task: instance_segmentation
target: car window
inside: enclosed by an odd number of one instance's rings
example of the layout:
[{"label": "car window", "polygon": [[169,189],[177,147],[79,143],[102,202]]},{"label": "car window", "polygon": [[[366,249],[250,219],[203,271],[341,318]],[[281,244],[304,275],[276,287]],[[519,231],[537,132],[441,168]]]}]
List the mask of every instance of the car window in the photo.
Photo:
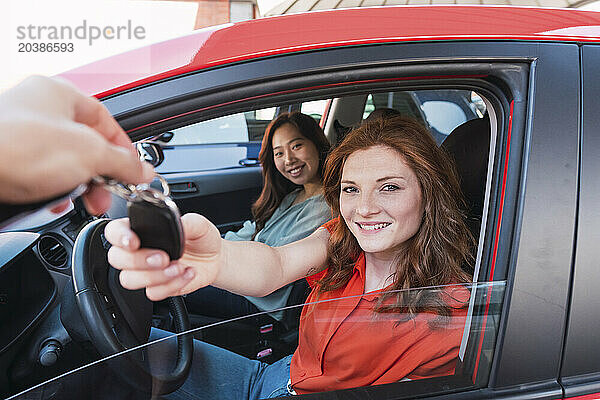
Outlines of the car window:
[{"label": "car window", "polygon": [[[488,119],[479,117],[477,102],[471,91],[452,91],[442,90],[365,93],[352,112],[359,122],[370,109],[391,108],[417,119],[430,126],[434,125],[424,111],[424,104],[445,101],[459,107],[459,101],[465,99],[465,107],[459,109],[476,123],[467,135],[448,135],[441,145],[455,159],[465,197],[467,222],[475,239],[479,239],[476,262],[464,268],[472,275],[472,282],[454,287],[429,287],[412,290],[425,298],[443,299],[453,306],[442,313],[434,307],[415,311],[399,308],[386,313],[338,315],[312,323],[311,329],[341,329],[347,337],[369,337],[371,346],[385,346],[386,350],[371,351],[356,365],[363,365],[355,374],[367,376],[386,362],[393,380],[375,380],[369,383],[369,390],[376,390],[386,384],[399,386],[388,392],[408,398],[462,388],[485,385],[491,365],[505,285],[505,281],[489,282],[489,276],[477,281],[486,267],[483,252],[486,238],[479,232],[485,232],[486,185],[491,185],[488,157],[492,132]],[[173,138],[164,145],[165,162],[157,170],[167,178],[172,197],[182,212],[200,212],[216,224],[222,233],[239,229],[245,220],[252,218],[250,211],[252,203],[258,197],[262,183],[258,157],[260,141],[250,140],[253,123],[257,132],[263,129],[281,109],[260,108],[255,110],[232,114],[171,130]],[[191,314],[190,319],[197,340],[270,365],[294,354],[303,335],[302,324],[306,324],[306,315],[315,304],[306,304],[307,287],[306,280],[301,280],[287,308],[243,315],[236,318]],[[114,374],[114,368],[125,355],[119,355],[110,361],[100,362],[64,377],[59,387],[79,388],[86,393],[90,390],[104,390],[117,399],[132,390]],[[334,309],[348,309],[356,300],[375,303],[387,295],[394,297],[399,293],[383,292],[373,296],[336,297],[319,303]],[[357,341],[342,352],[318,355],[327,367],[343,369],[344,359],[360,353],[366,347]],[[165,331],[175,331],[171,316],[165,313],[165,305],[156,304],[152,320],[153,327]],[[396,337],[387,344],[379,342],[382,333],[399,332],[398,337],[407,338],[414,334],[414,324],[420,325],[421,338],[415,345],[415,351],[408,351],[410,342],[399,341]],[[163,346],[145,345],[144,359],[157,359],[157,368],[171,368]],[[319,119],[329,99],[294,104]],[[197,357],[192,371],[211,372],[213,368],[232,367],[226,360],[206,365],[204,357]],[[347,383],[341,375],[342,386],[324,384],[329,389],[350,390],[367,385],[366,381],[349,377]],[[88,374],[105,377],[120,384],[103,385],[96,380],[88,378]],[[35,390],[49,390],[57,385],[55,381]],[[434,355],[436,349],[448,356],[442,359]],[[469,148],[468,159],[461,155],[465,147]],[[407,349],[396,348],[397,342],[407,344]],[[398,365],[415,365],[403,371]],[[397,359],[390,361],[388,354],[397,355]],[[347,322],[342,326],[333,326],[342,320]],[[348,106],[339,108],[349,113]],[[82,332],[69,332],[75,337]],[[190,138],[200,138],[193,144]],[[338,348],[334,341],[330,348]]]},{"label": "car window", "polygon": [[318,100],[316,101],[311,101],[302,103],[300,108],[300,112],[309,115],[314,118],[318,122],[320,122],[322,116],[325,110],[327,104],[327,100]]},{"label": "car window", "polygon": [[268,124],[274,117],[277,108],[269,108],[233,114],[213,119],[171,130],[172,136],[167,143],[172,146],[183,145],[210,144],[225,143],[241,143],[261,140],[265,129]]},{"label": "car window", "polygon": [[368,95],[366,101],[363,113],[364,120],[376,109],[393,109],[401,115],[416,119],[428,127],[437,143],[441,144],[455,128],[469,120],[483,117],[485,113],[485,105],[482,99],[476,92],[467,90],[453,90],[444,89],[440,90],[428,90],[406,91],[373,93]]},{"label": "car window", "polygon": [[[267,126],[276,116],[278,112],[282,112],[285,108],[269,107],[225,116],[208,120],[198,123],[171,130],[167,134],[158,135],[157,139],[172,146],[187,145],[256,142],[260,142]],[[319,122],[326,107],[327,100],[319,100],[315,101],[304,102],[299,105],[300,111],[313,117]]]},{"label": "car window", "polygon": [[430,125],[438,131],[446,136],[450,134],[454,128],[463,123],[467,120],[465,113],[459,106],[454,103],[446,101],[427,101],[422,104],[423,111]]},{"label": "car window", "polygon": [[[246,386],[237,384],[251,378],[256,362],[245,357],[264,361],[261,382],[265,388],[257,389],[261,399],[270,394],[287,395],[288,387],[299,395],[306,393],[313,383],[318,385],[321,373],[305,373],[312,363],[322,370],[337,371],[336,380],[325,386],[332,396],[350,394],[360,387],[368,386],[381,399],[413,398],[425,394],[439,394],[462,387],[476,387],[473,376],[489,371],[494,340],[489,340],[497,331],[505,285],[503,281],[419,288],[411,290],[377,292],[356,296],[347,296],[299,305],[292,308],[303,308],[303,316],[309,323],[299,331],[302,341],[307,329],[322,331],[324,340],[315,343],[316,347],[305,352],[279,353],[276,338],[277,332],[266,324],[257,334],[255,347],[240,346],[239,337],[231,332],[240,332],[253,326],[255,318],[268,318],[267,312],[225,321],[215,321],[184,333],[193,335],[195,343],[194,358],[188,380],[177,393],[188,399],[196,393],[215,399],[239,398],[232,392]],[[132,376],[131,360],[135,360],[157,375],[172,371],[178,356],[177,335],[169,330],[152,328],[148,344],[77,367],[67,373],[15,394],[11,399],[27,399],[37,393],[53,392],[59,398],[92,392],[99,398],[132,398],[133,393],[141,393],[140,383]],[[389,312],[370,313],[362,306],[398,296],[412,302],[416,297],[440,299],[441,303],[412,313],[405,309]],[[335,311],[336,318],[310,320],[309,315],[320,307]],[[228,348],[213,346],[214,337],[227,336]],[[363,359],[356,370],[348,371],[348,358]],[[438,312],[439,304],[451,306],[449,314],[441,316]],[[156,395],[160,387],[148,381],[147,391]],[[338,338],[330,338],[334,327]],[[382,376],[370,383],[371,376]]]},{"label": "car window", "polygon": [[164,162],[155,169],[161,174],[167,174],[239,168],[243,166],[257,166],[259,153],[263,136],[268,125],[280,113],[298,110],[312,117],[319,123],[327,105],[327,99],[298,103],[277,107],[262,108],[239,113],[231,114],[170,130],[154,137],[154,141],[162,145],[165,155]]},{"label": "car window", "polygon": [[[409,354],[394,347],[399,360],[386,362],[395,379],[371,382],[370,390],[375,390],[385,384],[400,385],[390,392],[397,398],[399,392],[407,398],[461,388],[485,385],[491,365],[505,282],[478,281],[482,267],[484,241],[482,223],[486,219],[484,203],[486,187],[489,182],[488,159],[491,131],[489,121],[479,117],[477,106],[471,91],[452,91],[440,90],[365,93],[361,104],[353,111],[357,120],[378,108],[392,108],[419,120],[433,131],[432,123],[424,110],[424,104],[445,101],[459,108],[459,101],[465,100],[461,113],[478,122],[488,122],[471,128],[468,136],[441,136],[452,139],[440,144],[455,158],[462,183],[469,185],[462,188],[466,198],[468,224],[475,239],[480,238],[475,266],[464,266],[472,275],[473,282],[456,288],[442,287],[416,289],[423,297],[444,298],[453,305],[452,310],[437,321],[437,310],[425,308],[413,315],[405,309],[374,315],[358,314],[317,321],[311,329],[342,329],[348,336],[359,337],[367,332],[374,347],[382,332],[391,332],[416,323],[421,327],[423,349]],[[246,192],[248,175],[233,179],[233,172],[249,172],[248,161],[256,160],[258,149],[240,143],[234,132],[237,128],[249,135],[251,123],[266,125],[278,113],[277,109],[260,109],[233,114],[189,126],[187,132],[199,132],[198,126],[222,129],[223,137],[229,137],[230,142],[205,142],[180,146],[165,146],[165,166],[186,160],[199,171],[197,180],[192,180],[189,166],[184,174],[173,174],[173,180],[166,174],[173,192],[173,197],[181,209],[194,201],[192,196],[199,195],[188,211],[200,212],[217,224],[222,233],[239,228],[243,218],[231,221],[231,214],[242,208],[233,201],[245,199],[247,212],[259,193]],[[272,364],[293,355],[303,335],[301,324],[306,324],[306,314],[314,304],[305,304],[305,314],[301,317],[302,307],[289,306],[286,310],[273,310],[242,316],[233,320],[195,313],[190,318],[197,339],[250,359]],[[350,347],[346,353],[320,354],[323,365],[336,369],[348,355],[360,353],[365,346]],[[174,331],[170,317],[158,306],[154,316],[154,326],[165,331]],[[322,113],[328,99],[295,104],[306,112],[312,112],[315,119]],[[385,361],[385,357],[376,357],[371,353],[360,364],[365,369],[354,372],[367,375]],[[347,309],[356,299],[336,298],[322,303],[331,308]],[[195,368],[208,373],[225,365],[230,371],[231,363],[225,360],[218,363],[203,364],[201,360]],[[366,385],[365,381],[353,380],[342,386],[324,385],[330,389],[349,390]],[[382,292],[375,296],[359,296],[359,301],[376,302],[387,294]],[[299,292],[299,301],[290,304],[306,303],[306,288],[305,284]],[[166,354],[157,344],[147,348],[148,353]],[[449,355],[447,359],[432,358],[432,350]],[[465,146],[470,148],[469,161],[460,156]],[[450,132],[468,121],[466,117],[463,122],[453,121]],[[396,364],[411,365],[416,365],[407,371],[399,370]],[[111,366],[94,366],[109,375]],[[409,330],[397,336],[406,338],[415,332]],[[149,355],[145,358],[164,360],[168,358]],[[443,368],[431,368],[436,362],[443,364]],[[333,327],[342,320],[348,322],[343,326]],[[387,355],[386,351],[378,350],[373,353]],[[396,339],[386,349],[396,346]],[[475,143],[476,138],[487,139]],[[476,154],[478,162],[471,162]],[[173,364],[159,364],[167,368]],[[284,316],[274,319],[275,314]]]}]

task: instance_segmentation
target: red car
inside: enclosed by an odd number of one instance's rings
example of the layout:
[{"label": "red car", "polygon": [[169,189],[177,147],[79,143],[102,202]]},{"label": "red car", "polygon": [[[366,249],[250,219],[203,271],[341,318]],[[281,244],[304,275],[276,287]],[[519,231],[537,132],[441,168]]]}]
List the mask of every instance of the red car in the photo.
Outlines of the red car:
[{"label": "red car", "polygon": [[[134,140],[152,139],[162,147],[165,159],[157,168],[170,184],[172,196],[182,212],[201,212],[224,232],[236,229],[246,220],[262,184],[257,156],[266,124],[281,111],[302,110],[318,119],[332,145],[377,108],[391,108],[420,120],[455,159],[469,210],[469,225],[479,241],[469,307],[454,375],[346,389],[305,396],[322,398],[591,399],[600,398],[600,268],[596,265],[600,255],[600,156],[600,13],[561,9],[466,6],[398,7],[348,9],[273,17],[199,30],[189,35],[122,54],[61,74],[86,92],[99,98]],[[11,398],[150,398],[140,387],[153,381],[164,383],[163,389],[149,385],[156,395],[164,395],[181,385],[190,369],[190,334],[182,337],[177,370],[166,376],[145,369],[146,357],[152,358],[152,344],[124,354],[118,352],[146,342],[151,325],[173,331],[195,328],[194,337],[268,363],[293,352],[296,345],[299,308],[305,298],[305,283],[300,281],[280,319],[265,313],[231,321],[190,313],[189,319],[169,316],[167,305],[149,303],[142,292],[124,292],[105,258],[107,244],[101,235],[107,220],[94,220],[76,203],[73,210],[40,226],[24,223],[0,235],[0,395]],[[106,218],[126,216],[123,202],[115,201]],[[84,290],[93,294],[88,300],[75,300]]]}]

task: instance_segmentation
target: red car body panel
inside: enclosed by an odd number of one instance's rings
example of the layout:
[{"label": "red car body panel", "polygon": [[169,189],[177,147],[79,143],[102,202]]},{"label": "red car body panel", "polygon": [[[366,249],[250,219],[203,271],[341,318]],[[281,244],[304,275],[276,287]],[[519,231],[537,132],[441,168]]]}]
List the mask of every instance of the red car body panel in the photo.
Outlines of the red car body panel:
[{"label": "red car body panel", "polygon": [[212,67],[261,57],[333,47],[392,42],[460,40],[531,40],[581,42],[600,42],[600,13],[567,9],[549,9],[494,6],[413,6],[359,8],[284,15],[201,29],[188,35],[127,52],[60,74],[86,93],[100,98],[167,78]]}]

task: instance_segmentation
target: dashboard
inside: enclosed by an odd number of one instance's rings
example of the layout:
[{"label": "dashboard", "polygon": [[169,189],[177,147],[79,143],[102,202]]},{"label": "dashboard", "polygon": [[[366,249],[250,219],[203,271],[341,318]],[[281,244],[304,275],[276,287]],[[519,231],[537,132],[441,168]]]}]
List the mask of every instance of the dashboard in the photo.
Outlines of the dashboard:
[{"label": "dashboard", "polygon": [[0,242],[2,262],[0,266],[0,322],[0,355],[4,352],[33,326],[44,314],[57,294],[57,287],[49,272],[33,251],[33,247],[41,245],[38,243],[39,235],[34,233],[25,233],[15,232],[0,234]]},{"label": "dashboard", "polygon": [[[78,350],[71,351],[76,346],[65,328],[65,310],[71,310],[67,315],[73,315],[74,304],[68,304],[65,300],[70,296],[62,296],[63,292],[71,290],[71,259],[73,244],[80,230],[94,218],[77,205],[65,214],[57,216],[41,227],[22,232],[0,232],[0,399],[67,370],[85,361],[88,357]],[[77,319],[72,325],[80,325]]]}]

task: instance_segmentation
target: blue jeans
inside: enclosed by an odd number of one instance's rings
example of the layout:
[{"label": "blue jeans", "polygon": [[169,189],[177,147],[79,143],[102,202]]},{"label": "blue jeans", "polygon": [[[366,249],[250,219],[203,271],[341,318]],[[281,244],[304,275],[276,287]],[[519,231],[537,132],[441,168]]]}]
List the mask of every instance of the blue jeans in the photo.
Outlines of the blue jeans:
[{"label": "blue jeans", "polygon": [[207,286],[188,294],[184,299],[188,310],[191,314],[195,314],[223,319],[228,319],[260,312],[260,310],[251,302],[244,297],[221,289],[210,286]]},{"label": "blue jeans", "polygon": [[[290,395],[286,388],[290,377],[291,354],[270,365],[256,360],[252,360],[229,351],[194,339],[194,353],[191,371],[184,385],[176,391],[166,396],[169,400],[216,399],[234,400],[241,399],[264,399]],[[177,352],[175,337],[153,345],[152,353],[159,355],[166,365],[171,365]],[[167,332],[153,328],[149,340],[154,340],[170,334]]]}]

